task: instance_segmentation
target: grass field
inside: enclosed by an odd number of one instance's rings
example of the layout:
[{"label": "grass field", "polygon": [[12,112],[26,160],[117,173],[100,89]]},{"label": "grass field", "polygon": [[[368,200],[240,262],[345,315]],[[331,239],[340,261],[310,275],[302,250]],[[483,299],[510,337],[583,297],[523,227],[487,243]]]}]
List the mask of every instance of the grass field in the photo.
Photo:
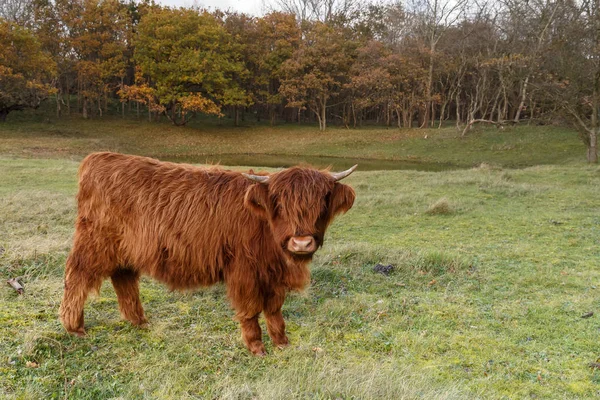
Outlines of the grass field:
[{"label": "grass field", "polygon": [[357,129],[332,128],[320,134],[313,126],[291,124],[273,127],[257,125],[235,128],[227,121],[214,121],[202,126],[176,127],[168,123],[150,123],[133,119],[107,118],[100,120],[85,121],[77,117],[52,120],[40,115],[29,116],[33,121],[24,121],[11,114],[8,121],[0,127],[0,154],[22,157],[35,157],[80,159],[91,151],[109,150],[175,160],[204,160],[203,155],[224,154],[326,156],[389,160],[404,160],[450,164],[463,167],[472,167],[484,163],[509,167],[548,164],[562,164],[575,161],[585,162],[585,147],[572,130],[551,126],[531,127],[526,125],[499,130],[492,128],[477,127],[464,138],[460,138],[460,133],[453,127],[429,130],[368,127]]},{"label": "grass field", "polygon": [[[429,131],[426,141],[421,131],[335,129],[320,135],[313,127],[238,129],[211,127],[207,132],[113,120],[97,125],[74,120],[68,123],[10,123],[0,128],[0,277],[22,276],[27,293],[20,297],[7,285],[0,292],[0,397],[24,399],[55,398],[120,398],[337,399],[590,398],[600,395],[600,371],[588,366],[599,358],[600,320],[600,168],[583,164],[584,150],[573,133],[559,128],[519,128],[504,132],[485,129],[461,141],[451,130]],[[227,152],[255,148],[261,151],[360,155],[371,158],[411,157],[467,165],[488,162],[475,168],[440,172],[396,171],[357,172],[346,180],[358,192],[354,209],[333,224],[312,266],[312,283],[306,293],[289,295],[284,307],[291,347],[276,351],[266,337],[268,357],[255,358],[246,351],[221,286],[188,293],[171,292],[151,279],[142,281],[141,296],[151,325],[148,330],[135,329],[120,319],[114,292],[108,281],[86,307],[87,338],[66,335],[56,318],[61,297],[64,262],[70,247],[75,211],[76,173],[79,157],[91,150],[107,149],[164,156],[184,151],[199,154],[199,149]],[[396,266],[389,277],[372,271],[377,262]],[[517,170],[505,166],[534,164]]]}]

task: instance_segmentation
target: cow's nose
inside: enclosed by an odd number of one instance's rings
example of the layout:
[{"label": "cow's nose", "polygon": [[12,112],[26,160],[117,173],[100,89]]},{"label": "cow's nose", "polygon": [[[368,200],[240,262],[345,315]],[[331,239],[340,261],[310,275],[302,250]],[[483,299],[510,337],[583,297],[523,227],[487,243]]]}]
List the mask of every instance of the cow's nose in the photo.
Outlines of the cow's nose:
[{"label": "cow's nose", "polygon": [[296,236],[298,237],[293,237],[289,240],[288,245],[288,250],[294,253],[304,254],[308,253],[312,253],[316,251],[316,243],[315,239],[311,236]]}]

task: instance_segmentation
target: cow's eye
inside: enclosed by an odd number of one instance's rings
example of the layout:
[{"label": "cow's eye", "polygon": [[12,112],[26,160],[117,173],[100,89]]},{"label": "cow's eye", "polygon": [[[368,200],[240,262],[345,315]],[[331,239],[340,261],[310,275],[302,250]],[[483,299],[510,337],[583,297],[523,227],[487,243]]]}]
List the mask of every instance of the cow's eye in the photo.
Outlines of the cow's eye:
[{"label": "cow's eye", "polygon": [[281,208],[279,204],[275,204],[272,209],[272,216],[273,218],[277,218],[280,216],[281,212]]},{"label": "cow's eye", "polygon": [[323,203],[321,206],[321,208],[319,218],[323,219],[322,218],[326,217],[328,210],[328,203]]},{"label": "cow's eye", "polygon": [[324,217],[327,213],[329,206],[331,194],[331,192],[328,192],[324,198],[324,202],[321,204],[321,208],[320,217]]}]

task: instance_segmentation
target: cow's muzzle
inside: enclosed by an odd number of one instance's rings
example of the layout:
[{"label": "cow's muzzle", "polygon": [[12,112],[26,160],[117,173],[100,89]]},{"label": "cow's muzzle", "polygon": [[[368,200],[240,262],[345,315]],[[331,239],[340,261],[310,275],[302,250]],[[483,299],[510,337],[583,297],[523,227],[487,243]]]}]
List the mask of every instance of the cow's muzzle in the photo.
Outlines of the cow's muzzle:
[{"label": "cow's muzzle", "polygon": [[317,249],[317,242],[313,236],[295,236],[290,238],[287,245],[287,249],[292,253],[300,255],[306,255],[314,253]]}]

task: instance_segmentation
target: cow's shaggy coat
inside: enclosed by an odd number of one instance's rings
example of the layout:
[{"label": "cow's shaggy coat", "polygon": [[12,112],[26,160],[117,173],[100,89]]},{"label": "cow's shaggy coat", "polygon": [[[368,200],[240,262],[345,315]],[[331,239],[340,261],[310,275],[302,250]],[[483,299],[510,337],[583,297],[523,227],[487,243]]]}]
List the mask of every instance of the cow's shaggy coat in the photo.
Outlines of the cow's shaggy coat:
[{"label": "cow's shaggy coat", "polygon": [[281,309],[287,290],[301,290],[309,281],[308,265],[314,252],[322,243],[326,228],[336,214],[350,210],[356,196],[351,188],[338,182],[327,172],[306,167],[293,167],[270,175],[267,182],[256,183],[239,173],[214,167],[206,168],[163,162],[148,158],[110,153],[96,153],[88,156],[82,163],[79,170],[78,212],[73,247],[66,264],[64,296],[60,311],[62,323],[70,333],[85,335],[83,309],[89,291],[98,291],[104,279],[110,278],[117,294],[121,315],[137,326],[147,323],[140,300],[138,281],[142,273],[165,283],[172,289],[189,289],[221,282],[226,284],[228,296],[240,322],[244,341],[254,354],[264,354],[258,317],[263,311],[267,324],[268,332],[276,347],[288,344]]}]

